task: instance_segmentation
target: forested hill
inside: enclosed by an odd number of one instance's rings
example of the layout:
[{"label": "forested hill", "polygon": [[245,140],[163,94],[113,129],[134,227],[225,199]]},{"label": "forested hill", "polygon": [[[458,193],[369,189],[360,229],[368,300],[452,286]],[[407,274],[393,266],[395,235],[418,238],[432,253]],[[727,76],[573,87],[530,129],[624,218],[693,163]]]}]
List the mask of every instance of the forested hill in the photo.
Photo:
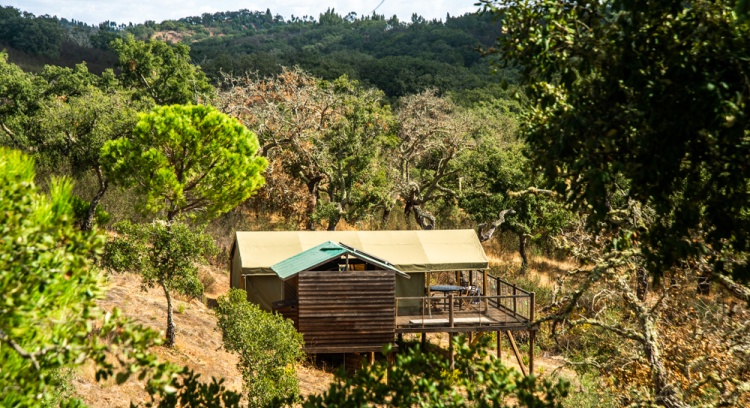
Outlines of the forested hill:
[{"label": "forested hill", "polygon": [[263,75],[279,73],[282,66],[298,66],[317,77],[331,80],[344,75],[381,89],[391,98],[416,93],[429,88],[436,88],[440,91],[478,89],[491,80],[497,82],[497,77],[492,78],[488,60],[482,58],[476,48],[491,46],[500,33],[498,24],[489,16],[473,14],[428,21],[416,14],[407,22],[381,15],[357,16],[354,12],[343,16],[334,10],[327,10],[316,18],[309,16],[285,18],[266,12],[244,10],[210,14],[160,22],[148,21],[143,24],[120,24],[108,21],[95,26],[63,18],[33,15],[10,7],[1,7],[0,12],[0,47],[8,49],[11,61],[28,70],[39,70],[45,64],[70,66],[85,60],[92,72],[99,72],[115,61],[103,53],[111,40],[129,33],[142,40],[153,38],[190,45],[192,58],[211,77],[216,79],[223,73],[257,72]]}]

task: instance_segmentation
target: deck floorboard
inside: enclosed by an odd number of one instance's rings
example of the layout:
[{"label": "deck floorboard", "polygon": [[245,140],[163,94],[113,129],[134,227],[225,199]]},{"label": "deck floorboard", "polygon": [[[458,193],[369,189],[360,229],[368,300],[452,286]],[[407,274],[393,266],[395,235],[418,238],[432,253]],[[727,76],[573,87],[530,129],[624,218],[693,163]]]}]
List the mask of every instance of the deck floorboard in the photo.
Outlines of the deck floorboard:
[{"label": "deck floorboard", "polygon": [[454,328],[449,327],[449,312],[444,310],[433,310],[429,312],[414,314],[399,314],[396,319],[396,331],[402,333],[414,333],[439,331],[448,331],[448,329],[458,329],[455,331],[490,331],[520,329],[528,330],[529,326],[529,320],[521,316],[515,316],[511,313],[492,307],[487,310],[474,309],[470,307],[462,310],[454,310]]}]

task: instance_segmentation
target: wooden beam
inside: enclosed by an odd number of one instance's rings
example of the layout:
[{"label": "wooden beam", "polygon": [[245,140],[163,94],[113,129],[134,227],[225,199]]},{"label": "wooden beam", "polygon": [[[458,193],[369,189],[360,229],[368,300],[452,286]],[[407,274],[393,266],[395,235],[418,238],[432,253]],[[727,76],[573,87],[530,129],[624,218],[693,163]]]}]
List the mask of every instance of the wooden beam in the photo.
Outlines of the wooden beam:
[{"label": "wooden beam", "polygon": [[522,359],[511,331],[506,331],[507,336],[508,336],[511,347],[514,353],[522,373],[525,377],[527,374],[527,372],[522,360]]}]

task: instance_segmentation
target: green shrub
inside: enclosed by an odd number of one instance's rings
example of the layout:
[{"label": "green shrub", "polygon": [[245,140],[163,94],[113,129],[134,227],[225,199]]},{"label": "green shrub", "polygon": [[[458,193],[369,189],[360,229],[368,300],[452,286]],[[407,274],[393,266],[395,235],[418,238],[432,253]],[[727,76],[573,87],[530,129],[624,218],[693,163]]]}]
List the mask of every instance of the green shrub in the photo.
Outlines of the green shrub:
[{"label": "green shrub", "polygon": [[232,289],[228,294],[220,297],[217,310],[218,324],[223,336],[224,346],[228,351],[237,353],[239,357],[238,368],[242,372],[245,390],[250,407],[267,407],[274,399],[297,400],[299,395],[299,388],[296,372],[296,364],[304,358],[302,335],[297,332],[290,321],[277,314],[271,314],[248,302],[244,290]]},{"label": "green shrub", "polygon": [[560,408],[570,386],[565,380],[551,381],[530,376],[523,376],[512,368],[504,366],[499,359],[491,358],[487,355],[489,336],[481,336],[475,345],[470,345],[464,336],[459,336],[453,341],[456,352],[455,368],[451,369],[449,361],[444,356],[423,352],[418,346],[399,353],[393,366],[382,361],[358,371],[351,377],[339,376],[324,394],[310,396],[303,403],[303,407],[361,407],[365,406],[428,407],[493,407],[498,408],[512,406],[523,407]]},{"label": "green shrub", "polygon": [[[73,195],[71,200],[74,216],[77,222],[80,222],[85,219],[88,213],[90,205],[90,202],[76,195]],[[106,225],[109,223],[111,218],[109,213],[100,206],[97,206],[94,215],[94,221],[97,226],[101,227]]]}]

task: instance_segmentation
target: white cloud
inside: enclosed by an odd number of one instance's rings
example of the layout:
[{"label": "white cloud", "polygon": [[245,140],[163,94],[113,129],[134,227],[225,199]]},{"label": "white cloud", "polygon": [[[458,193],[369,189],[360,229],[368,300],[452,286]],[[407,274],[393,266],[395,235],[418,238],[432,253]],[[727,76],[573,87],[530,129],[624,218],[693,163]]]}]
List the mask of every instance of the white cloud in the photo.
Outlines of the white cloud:
[{"label": "white cloud", "polygon": [[[343,16],[354,10],[359,16],[371,14],[374,8],[378,6],[381,0],[361,0],[349,1],[331,0],[327,1],[299,0],[278,0],[271,5],[267,2],[241,0],[237,1],[219,0],[208,2],[204,0],[132,0],[127,2],[110,0],[2,0],[2,6],[10,6],[39,15],[45,14],[97,24],[106,20],[115,21],[119,23],[141,23],[147,20],[162,21],[168,19],[175,19],[220,11],[235,11],[241,9],[258,10],[265,11],[268,7],[274,15],[279,14],[285,17],[310,15],[316,17],[330,7]],[[395,14],[403,21],[409,21],[413,12],[429,20],[436,18],[444,19],[446,14],[459,15],[477,10],[473,0],[415,0],[408,2],[396,0],[386,0],[377,8],[377,13],[389,17]]]}]

